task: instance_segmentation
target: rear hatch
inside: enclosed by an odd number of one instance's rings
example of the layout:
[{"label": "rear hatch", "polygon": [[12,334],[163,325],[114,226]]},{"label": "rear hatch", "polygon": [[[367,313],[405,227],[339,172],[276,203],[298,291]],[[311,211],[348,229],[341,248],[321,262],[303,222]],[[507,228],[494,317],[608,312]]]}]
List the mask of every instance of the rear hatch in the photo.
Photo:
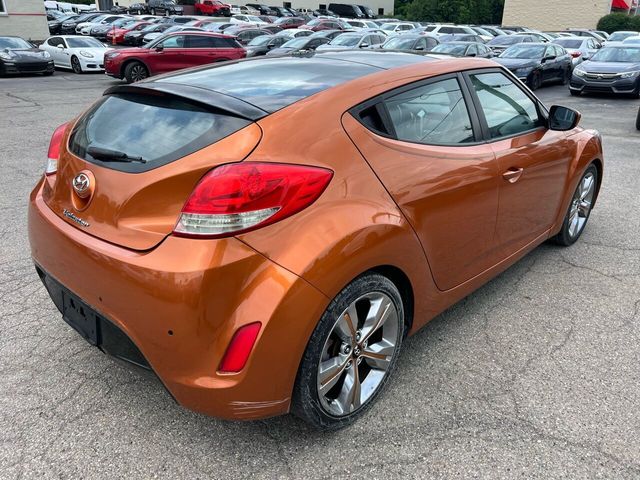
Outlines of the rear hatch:
[{"label": "rear hatch", "polygon": [[[44,200],[55,213],[71,225],[93,236],[130,249],[147,250],[156,246],[173,230],[182,207],[199,180],[209,169],[222,164],[242,161],[260,141],[261,131],[254,121],[266,113],[224,95],[199,89],[192,91],[187,87],[165,83],[161,85],[151,83],[139,86],[114,87],[73,125],[67,129],[60,152],[57,174],[45,183]],[[91,183],[91,197],[82,199],[73,186],[73,182],[80,172],[86,172]],[[126,154],[129,158],[123,159],[120,154]],[[121,161],[116,161],[115,152]]]}]

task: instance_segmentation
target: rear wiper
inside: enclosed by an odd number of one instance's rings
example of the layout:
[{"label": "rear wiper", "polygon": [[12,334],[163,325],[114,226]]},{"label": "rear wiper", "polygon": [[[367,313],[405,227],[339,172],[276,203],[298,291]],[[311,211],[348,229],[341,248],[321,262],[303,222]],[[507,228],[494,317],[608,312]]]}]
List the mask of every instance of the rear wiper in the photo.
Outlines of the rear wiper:
[{"label": "rear wiper", "polygon": [[96,159],[104,161],[122,162],[129,163],[137,162],[141,163],[145,163],[148,161],[141,157],[135,157],[127,155],[126,153],[121,151],[97,147],[89,146],[87,149],[87,153]]}]

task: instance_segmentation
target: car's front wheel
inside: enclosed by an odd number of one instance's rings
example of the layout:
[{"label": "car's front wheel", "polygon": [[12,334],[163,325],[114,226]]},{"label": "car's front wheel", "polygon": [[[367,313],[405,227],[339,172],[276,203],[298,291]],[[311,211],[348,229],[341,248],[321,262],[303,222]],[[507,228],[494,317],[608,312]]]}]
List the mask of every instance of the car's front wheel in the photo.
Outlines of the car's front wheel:
[{"label": "car's front wheel", "polygon": [[561,231],[554,238],[555,242],[564,246],[569,246],[576,242],[582,233],[588,221],[595,198],[598,180],[598,172],[596,166],[591,164],[586,170],[579,182],[574,193],[563,223]]},{"label": "car's front wheel", "polygon": [[341,428],[351,423],[368,409],[379,395],[395,366],[405,332],[405,312],[401,296],[397,288],[388,278],[376,273],[369,273],[359,277],[341,291],[329,305],[311,336],[299,368],[292,400],[292,412],[317,428],[326,430]]},{"label": "car's front wheel", "polygon": [[140,81],[147,78],[149,76],[149,72],[146,66],[140,62],[135,61],[130,63],[125,67],[124,76],[127,83],[132,83]]},{"label": "car's front wheel", "polygon": [[79,74],[83,73],[82,67],[79,60],[75,55],[71,59],[71,63],[72,69],[74,73]]}]

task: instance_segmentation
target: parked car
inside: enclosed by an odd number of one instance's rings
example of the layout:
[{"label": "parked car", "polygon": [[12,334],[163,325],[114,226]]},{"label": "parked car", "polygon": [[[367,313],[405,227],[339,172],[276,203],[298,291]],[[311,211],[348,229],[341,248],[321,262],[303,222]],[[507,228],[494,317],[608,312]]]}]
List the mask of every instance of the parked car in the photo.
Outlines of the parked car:
[{"label": "parked car", "polygon": [[293,17],[292,13],[283,7],[275,6],[269,6],[273,13],[276,17]]},{"label": "parked car", "polygon": [[316,51],[331,50],[341,50],[363,48],[368,48],[377,45],[381,45],[388,39],[384,35],[377,34],[354,32],[344,33],[337,36],[328,43],[318,46]]},{"label": "parked car", "polygon": [[470,57],[493,58],[495,55],[493,51],[483,43],[477,42],[454,41],[452,42],[442,43],[434,47],[431,51],[433,53],[438,53],[462,57]]},{"label": "parked car", "polygon": [[143,38],[147,35],[153,33],[162,33],[175,25],[167,24],[149,24],[141,30],[135,31],[130,31],[124,34],[123,45],[140,46],[143,44]]},{"label": "parked car", "polygon": [[264,4],[251,3],[247,3],[246,6],[251,7],[257,10],[262,15],[275,15],[275,13],[271,8]]},{"label": "parked car", "polygon": [[428,25],[426,29],[427,32],[439,36],[444,35],[459,34],[476,35],[476,33],[471,27],[459,25],[436,24],[434,25]]},{"label": "parked car", "polygon": [[69,17],[61,23],[60,33],[67,35],[71,34],[75,34],[77,26],[81,23],[90,21],[104,14],[97,12],[92,12],[73,17]]},{"label": "parked car", "polygon": [[482,38],[482,42],[480,43],[485,43],[491,40],[496,36],[499,35],[496,33],[494,34],[485,29],[481,27],[475,26],[470,26],[471,29]]},{"label": "parked car", "polygon": [[80,73],[92,71],[104,71],[104,61],[103,59],[105,52],[110,49],[94,38],[82,36],[70,36],[62,35],[48,38],[39,46],[39,49],[49,53],[54,62],[55,67],[73,70],[74,73]]},{"label": "parked car", "polygon": [[[311,30],[301,29],[286,29],[279,32],[274,35],[285,37],[289,39],[302,37],[309,36],[315,34]],[[343,31],[338,31],[339,33],[343,33]]]},{"label": "parked car", "polygon": [[[410,367],[416,347],[402,353],[403,340],[445,310],[549,240],[563,246],[576,243],[586,228],[602,184],[603,154],[600,133],[578,127],[580,113],[557,105],[547,108],[521,83],[491,61],[463,59],[435,60],[416,55],[359,51],[315,55],[311,58],[273,58],[224,64],[171,74],[136,85],[115,85],[79,118],[57,129],[51,139],[47,167],[28,200],[28,236],[38,276],[67,323],[98,348],[151,369],[179,404],[206,414],[233,419],[254,419],[292,412],[318,429],[335,429],[352,424],[372,406],[397,368]],[[54,362],[43,355],[41,369],[53,368]],[[70,357],[82,367],[91,359]]]},{"label": "parked car", "polygon": [[635,98],[640,98],[640,45],[623,45],[617,46],[606,46],[593,55],[590,59],[577,66],[573,71],[569,88],[572,95],[579,95],[583,93],[610,93],[630,95]]},{"label": "parked car", "polygon": [[40,73],[44,75],[52,75],[54,72],[54,62],[51,56],[48,52],[39,50],[34,45],[19,37],[15,36],[0,36],[0,76],[14,74],[25,74]]},{"label": "parked car", "polygon": [[515,33],[526,33],[534,31],[527,27],[519,26],[502,26],[501,28],[504,30],[509,30]]},{"label": "parked car", "polygon": [[148,22],[134,21],[134,22],[126,24],[122,26],[115,29],[111,29],[107,32],[106,37],[107,43],[112,44],[120,44],[124,43],[124,38],[127,33],[134,31],[141,31],[145,28],[150,25]]},{"label": "parked car", "polygon": [[272,34],[277,34],[284,30],[280,26],[273,24],[267,24],[265,25],[260,25],[259,29],[260,28],[269,32]]},{"label": "parked car", "polygon": [[625,39],[622,43],[625,45],[630,45],[628,44],[636,45],[640,45],[640,36],[637,36],[633,37],[629,37]]},{"label": "parked car", "polygon": [[314,16],[319,17],[338,18],[339,16],[338,14],[329,9],[323,8],[319,8],[313,11],[314,15]]},{"label": "parked car", "polygon": [[194,10],[196,15],[223,16],[228,16],[231,14],[229,5],[218,0],[199,0],[194,3]]},{"label": "parked car", "polygon": [[586,60],[587,60],[596,53],[601,46],[596,40],[590,37],[560,37],[562,38],[555,39],[553,43],[561,46],[572,56],[572,63],[574,67]]},{"label": "parked car", "polygon": [[298,28],[304,29],[308,29],[313,31],[328,30],[349,30],[351,26],[347,24],[339,19],[315,19],[310,21],[305,25]]},{"label": "parked car", "polygon": [[177,5],[174,0],[147,0],[147,4],[149,11],[152,15],[181,15],[185,12],[181,5]]},{"label": "parked car", "polygon": [[524,36],[533,37],[533,38],[535,42],[544,43],[548,43],[553,41],[553,37],[545,33],[541,32],[527,32],[525,33],[515,33],[514,36]]},{"label": "parked car", "polygon": [[245,5],[240,5],[232,4],[230,9],[230,13],[233,15],[237,14],[256,15],[260,15],[260,11],[252,7]]},{"label": "parked car", "polygon": [[90,29],[94,26],[98,24],[102,21],[110,17],[115,17],[114,20],[121,17],[103,13],[89,20],[84,21],[77,24],[75,28],[75,33],[83,35],[89,35]]},{"label": "parked car", "polygon": [[375,19],[378,17],[377,16],[374,12],[369,6],[363,5],[358,5],[358,6],[361,11],[365,16],[365,18],[370,19]]},{"label": "parked car", "polygon": [[242,26],[234,26],[236,27],[231,27],[225,30],[223,34],[232,36],[242,45],[248,45],[250,41],[257,37],[265,35],[272,35],[272,32],[265,29],[249,26],[250,27]]},{"label": "parked car", "polygon": [[48,21],[48,29],[50,34],[58,34],[62,31],[62,27],[63,23],[72,21],[81,17],[78,15],[70,15],[66,16],[61,16]]},{"label": "parked car", "polygon": [[328,42],[337,36],[346,32],[343,30],[319,30],[311,33],[310,37],[315,38],[322,38],[327,39]]},{"label": "parked car", "polygon": [[438,37],[430,35],[402,34],[389,38],[380,48],[386,50],[399,51],[409,53],[415,53],[420,54],[432,51],[440,42]]},{"label": "parked car", "polygon": [[340,17],[349,18],[367,18],[366,16],[358,6],[359,5],[351,4],[331,3],[328,5],[328,9],[336,14]]},{"label": "parked car", "polygon": [[260,26],[268,23],[261,19],[257,16],[249,15],[234,15],[229,19],[230,23],[236,23],[249,25],[256,26]]},{"label": "parked car", "polygon": [[[490,33],[493,37],[495,37],[507,34],[501,28],[494,26],[484,25],[480,25],[479,27]],[[474,28],[475,31],[475,27],[471,27]]]},{"label": "parked car", "polygon": [[540,43],[512,45],[494,60],[509,69],[516,76],[534,91],[545,83],[555,81],[566,85],[571,78],[572,66],[572,58],[564,48],[559,45]]},{"label": "parked car", "polygon": [[329,42],[329,39],[324,37],[316,37],[312,36],[298,37],[289,39],[281,46],[270,50],[266,55],[271,56],[279,56],[288,55],[299,52],[310,52],[315,50],[320,46]]},{"label": "parked car", "polygon": [[268,15],[257,15],[258,18],[264,22],[272,24],[276,21],[279,17]]},{"label": "parked car", "polygon": [[198,17],[187,16],[181,15],[173,15],[169,16],[161,17],[157,23],[169,23],[179,25],[183,25],[198,19]]},{"label": "parked car", "polygon": [[609,37],[604,43],[605,46],[611,42],[622,42],[627,38],[640,35],[640,33],[636,31],[617,31],[612,33]]},{"label": "parked car", "polygon": [[196,32],[205,31],[201,28],[197,27],[192,27],[183,25],[165,24],[169,26],[164,30],[155,30],[150,33],[145,34],[142,38],[142,45],[147,46],[153,42],[166,35],[171,33],[184,32]]},{"label": "parked car", "polygon": [[388,23],[384,23],[380,28],[391,36],[409,32],[410,31],[415,29],[416,27],[413,23],[399,22],[390,22]]},{"label": "parked car", "polygon": [[289,38],[275,35],[262,35],[251,40],[245,48],[247,57],[253,57],[266,55],[270,51],[281,46],[289,40]]},{"label": "parked car", "polygon": [[574,36],[594,38],[593,39],[600,43],[606,41],[606,38],[602,35],[594,30],[570,28],[566,30]]},{"label": "parked car", "polygon": [[134,3],[130,5],[127,9],[127,13],[132,14],[141,15],[150,13],[149,10],[148,5],[145,3],[140,2],[138,3]]},{"label": "parked car", "polygon": [[246,54],[244,48],[231,36],[202,32],[183,31],[167,34],[149,44],[147,47],[113,50],[105,53],[105,69],[107,74],[115,78],[124,79],[128,83],[136,82],[151,76],[184,68],[222,61],[244,58]]},{"label": "parked car", "polygon": [[521,35],[505,35],[503,36],[499,36],[488,42],[487,44],[493,51],[497,55],[501,53],[511,46],[521,43],[535,43],[535,38],[531,36]]},{"label": "parked car", "polygon": [[111,22],[106,24],[100,24],[93,27],[90,31],[90,35],[97,39],[106,40],[108,33],[118,29],[124,28],[137,22],[133,17],[125,16],[127,17],[122,17]]},{"label": "parked car", "polygon": [[346,19],[345,21],[354,29],[377,28],[381,27],[375,22],[370,20],[362,19]]},{"label": "parked car", "polygon": [[480,35],[476,34],[449,34],[445,35],[441,35],[439,38],[441,43],[452,42],[467,42],[482,43],[482,44],[486,43],[484,39]]},{"label": "parked car", "polygon": [[306,23],[305,19],[298,17],[282,17],[275,21],[273,25],[277,25],[279,27],[283,29],[296,29],[305,24]]}]

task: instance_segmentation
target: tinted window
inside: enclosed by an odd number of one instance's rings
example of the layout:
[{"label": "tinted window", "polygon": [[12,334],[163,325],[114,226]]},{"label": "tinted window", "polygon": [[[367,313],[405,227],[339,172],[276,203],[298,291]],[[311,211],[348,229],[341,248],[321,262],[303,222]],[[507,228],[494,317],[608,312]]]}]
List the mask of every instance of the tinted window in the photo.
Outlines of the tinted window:
[{"label": "tinted window", "polygon": [[176,35],[170,37],[159,43],[162,47],[166,49],[177,48],[185,48],[185,43],[186,37],[183,35]]},{"label": "tinted window", "polygon": [[439,31],[439,33],[450,34],[454,32],[454,29],[451,27],[441,27]]},{"label": "tinted window", "polygon": [[[250,123],[246,120],[211,112],[198,106],[170,97],[147,96],[130,94],[106,96],[81,118],[74,129],[69,142],[70,150],[81,158],[110,168],[127,171],[146,171],[194,152],[227,136]],[[134,163],[102,162],[91,157],[86,151],[89,146],[121,151],[130,156],[144,158],[148,163]]]},{"label": "tinted window", "polygon": [[398,139],[410,142],[429,144],[459,144],[474,141],[471,123],[463,96],[456,78],[439,81],[407,91],[390,98],[385,102]]},{"label": "tinted window", "polygon": [[62,38],[58,37],[53,37],[48,40],[48,44],[52,46],[57,46],[62,45],[64,48],[65,44]]},{"label": "tinted window", "polygon": [[[270,112],[278,110],[301,99],[353,79],[380,71],[379,68],[368,65],[329,59],[282,58],[258,62],[243,62],[215,67],[207,67],[193,72],[176,74],[180,83],[207,88],[236,97]],[[156,80],[170,82],[178,80],[172,75]]]},{"label": "tinted window", "polygon": [[543,121],[540,118],[535,104],[516,84],[502,73],[493,73],[475,74],[470,76],[471,80],[480,102],[489,130],[492,139],[514,135],[531,130],[543,125]]},{"label": "tinted window", "polygon": [[188,35],[187,38],[187,46],[190,48],[219,48],[221,47],[220,43],[215,40],[219,40],[214,37],[210,37],[202,35]]}]

